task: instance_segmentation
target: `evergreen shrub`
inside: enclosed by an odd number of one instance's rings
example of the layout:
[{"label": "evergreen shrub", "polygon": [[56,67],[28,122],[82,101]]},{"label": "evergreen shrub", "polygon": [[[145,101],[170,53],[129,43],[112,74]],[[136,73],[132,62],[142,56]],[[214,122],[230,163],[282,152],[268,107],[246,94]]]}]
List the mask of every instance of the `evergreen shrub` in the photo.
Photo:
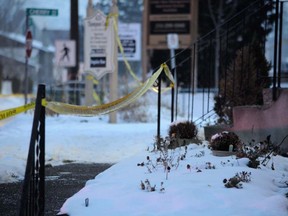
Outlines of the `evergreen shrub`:
[{"label": "evergreen shrub", "polygon": [[237,106],[250,105],[262,105],[263,101],[262,92],[264,88],[269,88],[271,81],[269,77],[269,72],[271,68],[271,64],[266,60],[263,50],[259,45],[249,45],[251,46],[246,46],[238,50],[234,59],[229,65],[224,74],[222,71],[222,77],[220,81],[219,88],[219,95],[215,96],[214,99],[215,101],[214,110],[219,117],[218,123],[222,123],[229,124],[233,123],[232,115],[233,107]]}]

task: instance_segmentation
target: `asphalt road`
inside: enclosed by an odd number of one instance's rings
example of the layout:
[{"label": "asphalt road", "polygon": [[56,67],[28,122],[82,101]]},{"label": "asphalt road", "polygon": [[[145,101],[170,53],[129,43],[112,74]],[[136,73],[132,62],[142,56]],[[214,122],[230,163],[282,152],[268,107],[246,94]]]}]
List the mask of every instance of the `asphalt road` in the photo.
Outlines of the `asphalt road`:
[{"label": "asphalt road", "polygon": [[[45,198],[45,216],[55,216],[59,211],[61,207],[67,199],[84,187],[85,183],[90,179],[93,179],[97,175],[113,165],[111,164],[80,164],[72,163],[64,165],[52,167],[53,166],[46,167],[46,174],[45,189],[46,193]],[[16,216],[18,212],[22,189],[22,182],[18,182],[16,183],[0,184],[0,216]]]}]

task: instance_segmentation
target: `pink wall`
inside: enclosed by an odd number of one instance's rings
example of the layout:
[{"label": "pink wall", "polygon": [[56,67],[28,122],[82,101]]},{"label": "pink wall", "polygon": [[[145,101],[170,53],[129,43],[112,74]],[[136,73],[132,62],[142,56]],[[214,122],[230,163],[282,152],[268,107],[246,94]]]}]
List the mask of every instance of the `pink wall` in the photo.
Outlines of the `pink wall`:
[{"label": "pink wall", "polygon": [[[266,136],[271,134],[272,141],[274,140],[276,144],[281,142],[284,137],[288,134],[288,89],[282,89],[278,98],[276,102],[272,102],[268,105],[258,106],[241,106],[233,108],[233,126],[231,130],[237,133],[239,136],[245,140],[253,138],[264,139]],[[282,144],[282,150],[288,151],[288,139]],[[262,141],[261,139],[257,141]]]}]

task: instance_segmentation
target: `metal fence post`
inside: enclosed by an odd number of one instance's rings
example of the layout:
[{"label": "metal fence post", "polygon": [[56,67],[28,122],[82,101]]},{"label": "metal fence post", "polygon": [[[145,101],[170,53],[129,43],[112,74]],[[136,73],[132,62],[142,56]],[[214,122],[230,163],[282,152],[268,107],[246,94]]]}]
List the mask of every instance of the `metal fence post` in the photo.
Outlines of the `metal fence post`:
[{"label": "metal fence post", "polygon": [[42,104],[42,101],[45,97],[45,85],[39,85],[37,94],[35,110],[32,129],[29,149],[24,180],[23,185],[19,212],[18,216],[40,216],[44,215],[45,205],[45,108]]}]

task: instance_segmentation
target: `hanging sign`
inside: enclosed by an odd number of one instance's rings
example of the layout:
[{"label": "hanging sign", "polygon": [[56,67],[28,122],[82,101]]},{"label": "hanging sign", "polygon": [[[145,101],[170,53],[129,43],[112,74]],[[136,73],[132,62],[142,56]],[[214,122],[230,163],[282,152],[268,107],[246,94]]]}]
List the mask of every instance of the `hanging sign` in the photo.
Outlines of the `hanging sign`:
[{"label": "hanging sign", "polygon": [[106,20],[106,16],[99,10],[97,10],[95,16],[85,19],[84,24],[84,71],[91,74],[95,76],[98,80],[108,73],[112,73],[114,69],[114,53],[113,55],[114,50],[115,42],[113,26],[112,21],[114,20],[110,19],[109,22],[110,22],[107,28],[105,26]]}]

